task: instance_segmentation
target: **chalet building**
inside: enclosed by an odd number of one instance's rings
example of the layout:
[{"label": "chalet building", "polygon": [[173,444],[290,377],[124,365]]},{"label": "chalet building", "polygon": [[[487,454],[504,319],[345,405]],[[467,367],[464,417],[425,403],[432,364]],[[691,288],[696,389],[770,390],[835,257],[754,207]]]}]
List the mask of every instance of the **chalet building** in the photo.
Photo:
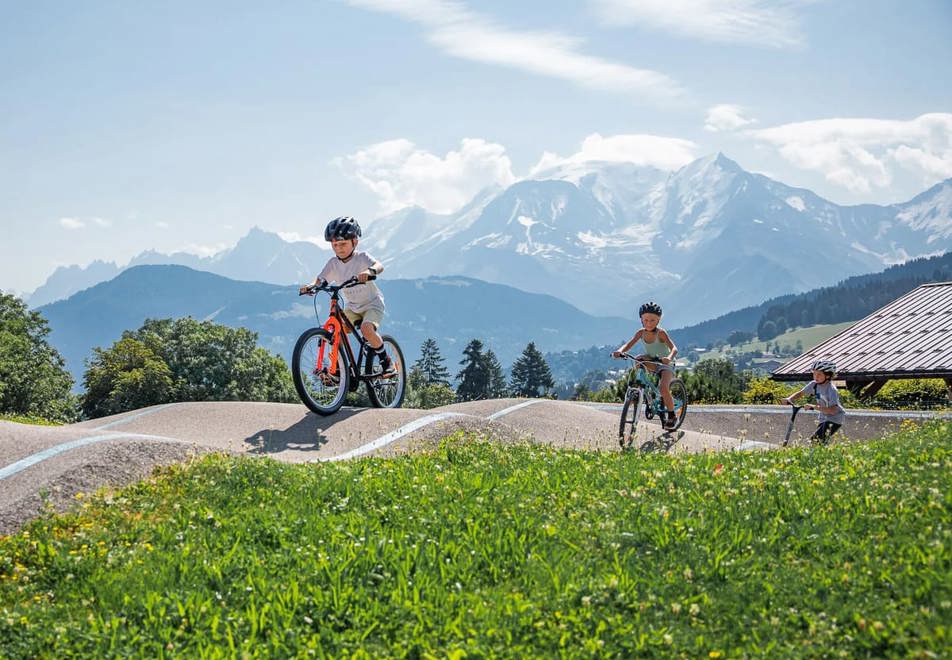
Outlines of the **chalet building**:
[{"label": "chalet building", "polygon": [[808,381],[812,379],[811,366],[816,359],[830,359],[838,366],[837,380],[843,380],[851,392],[861,398],[872,398],[890,379],[944,378],[952,400],[952,281],[922,285],[773,371],[770,378],[781,381]]}]

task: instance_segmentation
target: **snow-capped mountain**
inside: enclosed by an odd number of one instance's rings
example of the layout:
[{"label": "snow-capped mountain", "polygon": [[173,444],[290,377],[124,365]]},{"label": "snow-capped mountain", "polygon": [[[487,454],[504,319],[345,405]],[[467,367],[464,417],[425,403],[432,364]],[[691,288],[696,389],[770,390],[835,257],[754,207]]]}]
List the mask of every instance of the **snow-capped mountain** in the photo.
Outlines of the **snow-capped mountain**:
[{"label": "snow-capped mountain", "polygon": [[[646,299],[657,299],[665,309],[666,327],[695,323],[784,294],[809,290],[917,257],[939,254],[952,249],[952,178],[902,204],[839,206],[814,194],[747,171],[721,153],[697,160],[674,173],[621,163],[566,163],[504,189],[485,189],[456,214],[438,215],[413,207],[363,224],[362,247],[387,264],[386,278],[462,275],[561,298],[591,314],[633,317],[636,306]],[[205,259],[193,255],[144,253],[128,265],[167,263],[183,265],[236,279],[288,284],[310,280],[331,253],[307,241],[290,243],[257,227],[231,249]],[[101,262],[98,266],[55,273],[30,299],[33,307],[53,300],[61,280],[81,289],[114,276],[122,268]],[[57,297],[72,293],[63,287]]]},{"label": "snow-capped mountain", "polygon": [[[453,217],[424,244],[409,246],[391,265],[391,276],[421,277],[431,274],[461,274],[560,297],[590,313],[634,315],[634,308],[646,298],[658,299],[668,311],[664,322],[670,327],[696,322],[779,295],[830,285],[853,274],[868,273],[891,264],[952,249],[952,180],[941,184],[903,205],[841,207],[806,190],[794,188],[747,171],[721,153],[695,161],[674,173],[614,163],[590,163],[544,172],[544,179],[518,182],[483,205],[478,216],[459,223]],[[399,227],[390,226],[389,241],[400,235]],[[373,233],[366,238],[373,250]]]}]

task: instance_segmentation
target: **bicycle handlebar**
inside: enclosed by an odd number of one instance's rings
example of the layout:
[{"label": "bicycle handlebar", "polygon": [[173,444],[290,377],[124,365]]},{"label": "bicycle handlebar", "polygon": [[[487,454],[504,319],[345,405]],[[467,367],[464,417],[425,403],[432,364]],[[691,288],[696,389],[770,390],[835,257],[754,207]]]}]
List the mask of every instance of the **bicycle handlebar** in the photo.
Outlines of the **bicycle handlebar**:
[{"label": "bicycle handlebar", "polygon": [[660,358],[646,357],[642,357],[634,356],[626,352],[622,352],[620,357],[630,359],[636,362],[647,362],[651,363],[664,364]]},{"label": "bicycle handlebar", "polygon": [[[299,291],[299,295],[313,295],[321,291],[325,291],[333,294],[338,292],[343,289],[350,288],[363,283],[355,276],[338,285],[332,285],[325,281],[320,285],[308,285],[304,291]],[[377,276],[372,274],[368,276],[367,281],[376,280]]]}]

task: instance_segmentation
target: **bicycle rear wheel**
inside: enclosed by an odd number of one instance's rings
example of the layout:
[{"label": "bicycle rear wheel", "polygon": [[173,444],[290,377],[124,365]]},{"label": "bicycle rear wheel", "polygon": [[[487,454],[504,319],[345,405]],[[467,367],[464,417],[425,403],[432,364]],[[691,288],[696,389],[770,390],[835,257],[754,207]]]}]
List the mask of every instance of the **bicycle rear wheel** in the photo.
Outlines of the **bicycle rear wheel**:
[{"label": "bicycle rear wheel", "polygon": [[619,445],[623,448],[631,447],[637,428],[637,418],[641,408],[642,394],[641,390],[637,390],[627,397],[623,406],[619,427]]},{"label": "bicycle rear wheel", "polygon": [[674,404],[674,412],[676,420],[675,426],[670,429],[671,431],[676,430],[681,426],[685,418],[688,406],[689,399],[686,387],[682,380],[678,379],[673,379],[670,385],[670,389]]},{"label": "bicycle rear wheel", "polygon": [[336,372],[331,362],[332,337],[329,332],[321,328],[312,328],[302,333],[295,346],[292,359],[292,373],[295,387],[303,403],[315,413],[326,416],[335,413],[343,405],[348,388],[350,375],[346,353],[342,350],[338,352]]},{"label": "bicycle rear wheel", "polygon": [[388,335],[381,335],[387,355],[391,358],[394,373],[389,376],[373,375],[380,372],[380,366],[372,351],[366,356],[364,374],[370,376],[367,381],[367,387],[370,400],[375,407],[392,408],[400,407],[405,396],[407,371],[402,351],[395,339]]}]

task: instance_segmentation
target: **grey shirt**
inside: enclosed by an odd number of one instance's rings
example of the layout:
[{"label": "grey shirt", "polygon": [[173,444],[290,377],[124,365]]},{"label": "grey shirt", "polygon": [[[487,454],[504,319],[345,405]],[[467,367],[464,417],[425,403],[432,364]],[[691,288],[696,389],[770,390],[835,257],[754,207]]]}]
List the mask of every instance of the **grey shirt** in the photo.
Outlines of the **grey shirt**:
[{"label": "grey shirt", "polygon": [[820,423],[828,421],[837,424],[842,425],[845,421],[845,410],[840,403],[837,390],[830,380],[820,384],[815,381],[811,381],[801,390],[800,394],[810,396],[815,396],[817,400],[817,404],[823,407],[835,406],[838,410],[834,415],[828,415],[818,411],[818,420]]}]

